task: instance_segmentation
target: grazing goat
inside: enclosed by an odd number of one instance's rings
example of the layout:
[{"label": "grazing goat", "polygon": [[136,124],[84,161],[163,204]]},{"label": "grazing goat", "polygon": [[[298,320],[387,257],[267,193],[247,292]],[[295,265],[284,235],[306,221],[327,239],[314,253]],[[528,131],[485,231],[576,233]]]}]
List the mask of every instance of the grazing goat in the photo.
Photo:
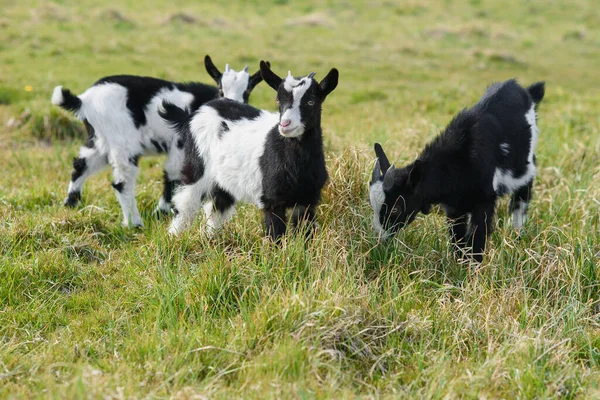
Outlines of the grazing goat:
[{"label": "grazing goat", "polygon": [[183,143],[157,114],[157,106],[164,99],[190,111],[195,110],[203,104],[220,96],[246,102],[252,89],[263,79],[259,71],[250,77],[247,66],[243,71],[237,72],[226,66],[224,73],[220,73],[207,54],[205,58],[205,66],[210,75],[218,84],[218,88],[200,83],[176,83],[149,77],[122,75],[103,77],[78,97],[61,86],[55,88],[52,97],[52,103],[72,112],[83,121],[88,135],[87,141],[73,162],[73,170],[64,204],[69,207],[75,207],[81,198],[81,192],[86,179],[110,164],[113,170],[113,185],[123,213],[123,225],[144,226],[135,199],[136,179],[139,171],[138,164],[140,156],[166,152],[167,158],[164,169],[164,189],[157,208],[159,212],[166,213],[170,212],[173,189],[181,181],[180,174],[183,158]]},{"label": "grazing goat", "polygon": [[208,232],[212,233],[233,215],[236,201],[252,203],[263,209],[267,234],[275,241],[286,232],[286,210],[294,207],[293,223],[309,222],[308,232],[311,231],[316,207],[319,203],[321,190],[327,179],[322,140],[321,119],[321,106],[327,95],[334,90],[338,82],[338,71],[334,67],[320,83],[313,79],[314,73],[304,77],[293,77],[290,72],[284,80],[272,72],[267,64],[261,61],[260,69],[265,82],[277,92],[278,114],[256,109],[248,105],[226,99],[218,99],[207,103],[191,115],[165,100],[158,113],[173,125],[184,141],[185,160],[182,171],[182,185],[173,197],[174,216],[169,232],[176,235],[188,227],[197,215],[204,200]]},{"label": "grazing goat", "polygon": [[511,193],[512,197],[510,206],[514,227],[518,229],[524,224],[536,170],[534,151],[538,137],[536,107],[544,97],[544,82],[538,82],[525,89],[513,79],[491,85],[477,104],[471,108],[461,111],[438,137],[428,144],[417,160],[405,167],[397,169],[391,165],[381,146],[376,143],[375,148],[377,159],[370,182],[370,202],[374,212],[373,227],[381,236],[388,237],[413,221],[419,211],[428,214],[431,204],[441,204],[449,220],[451,240],[459,247],[471,247],[474,258],[481,263],[487,235],[492,231],[496,200],[501,196]]}]

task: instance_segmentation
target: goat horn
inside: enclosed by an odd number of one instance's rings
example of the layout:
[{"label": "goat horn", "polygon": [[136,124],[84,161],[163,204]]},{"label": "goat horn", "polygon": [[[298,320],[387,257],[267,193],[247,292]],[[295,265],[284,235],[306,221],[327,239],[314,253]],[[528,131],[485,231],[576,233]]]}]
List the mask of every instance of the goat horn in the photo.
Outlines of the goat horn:
[{"label": "goat horn", "polygon": [[293,79],[292,73],[291,75],[291,71],[288,71],[288,77],[292,77]]},{"label": "goat horn", "polygon": [[312,79],[316,74],[316,72],[313,72],[308,75],[308,79]]},{"label": "goat horn", "polygon": [[249,69],[248,65],[246,65],[243,70],[244,72],[248,72],[248,67]]},{"label": "goat horn", "polygon": [[225,72],[229,71],[230,67],[229,69],[229,64],[226,64],[225,68]]}]

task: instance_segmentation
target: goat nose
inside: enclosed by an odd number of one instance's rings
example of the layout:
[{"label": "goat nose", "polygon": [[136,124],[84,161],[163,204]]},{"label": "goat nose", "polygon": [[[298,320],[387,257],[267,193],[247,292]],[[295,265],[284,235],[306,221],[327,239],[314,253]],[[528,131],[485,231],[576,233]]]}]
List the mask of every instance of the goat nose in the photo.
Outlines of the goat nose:
[{"label": "goat nose", "polygon": [[289,119],[284,119],[286,120],[281,120],[280,125],[284,128],[290,125],[291,124],[291,120]]}]

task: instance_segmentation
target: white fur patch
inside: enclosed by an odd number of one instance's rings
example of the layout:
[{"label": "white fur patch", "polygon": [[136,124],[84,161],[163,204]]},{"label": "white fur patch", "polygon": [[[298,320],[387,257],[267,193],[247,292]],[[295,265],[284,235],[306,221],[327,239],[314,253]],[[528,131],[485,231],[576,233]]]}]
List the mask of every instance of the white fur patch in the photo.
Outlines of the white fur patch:
[{"label": "white fur patch", "polygon": [[52,104],[60,106],[64,103],[64,98],[62,92],[62,86],[58,86],[54,88],[51,100]]},{"label": "white fur patch", "polygon": [[293,88],[297,86],[301,81],[302,80],[295,79],[291,74],[291,72],[288,72],[288,75],[284,81],[284,89],[289,92],[292,92]]},{"label": "white fur patch", "polygon": [[215,210],[214,209],[213,202],[209,201],[203,205],[206,218],[206,222],[207,230],[208,235],[214,235],[226,221],[228,221],[235,213],[235,205],[232,206],[225,210],[225,212],[221,213]]},{"label": "white fur patch", "polygon": [[528,157],[528,161],[533,165],[533,160],[534,152],[537,142],[539,133],[539,129],[537,125],[537,117],[535,109],[535,103],[532,103],[531,107],[525,115],[526,120],[530,126],[531,133],[530,146],[530,151]]},{"label": "white fur patch", "polygon": [[[271,129],[278,124],[279,114],[263,111],[255,120],[243,119],[232,121],[223,119],[213,108],[207,106],[200,108],[199,112],[195,115],[190,125],[197,149],[205,164],[205,175],[211,175],[215,183],[230,193],[236,200],[254,204],[262,208],[261,198],[262,194],[262,176],[259,161],[264,151],[267,135]],[[230,129],[220,138],[221,125],[225,120]]]},{"label": "white fur patch", "polygon": [[526,221],[528,205],[528,203],[523,201],[518,201],[517,206],[512,213],[512,220],[514,228],[519,229],[523,226]]},{"label": "white fur patch", "polygon": [[[525,115],[525,117],[530,126],[531,133],[529,154],[527,159],[528,161],[526,171],[522,176],[517,178],[513,176],[513,171],[500,168],[496,168],[493,179],[493,187],[496,192],[501,194],[505,193],[511,193],[529,183],[536,176],[536,167],[533,161],[535,148],[539,132],[536,121],[535,104],[534,103]],[[504,187],[505,191],[502,190]]]},{"label": "white fur patch", "polygon": [[373,219],[373,228],[378,235],[382,238],[386,238],[389,234],[383,227],[380,221],[380,216],[381,210],[385,201],[385,195],[382,182],[374,182],[370,187],[370,194],[369,192],[370,202],[371,206],[374,212]]},{"label": "white fur patch", "polygon": [[237,72],[232,69],[227,69],[222,75],[221,81],[221,85],[223,93],[223,97],[236,101],[240,102],[244,102],[243,96],[244,92],[248,89],[248,85],[250,77],[249,73],[243,70],[244,71]]}]

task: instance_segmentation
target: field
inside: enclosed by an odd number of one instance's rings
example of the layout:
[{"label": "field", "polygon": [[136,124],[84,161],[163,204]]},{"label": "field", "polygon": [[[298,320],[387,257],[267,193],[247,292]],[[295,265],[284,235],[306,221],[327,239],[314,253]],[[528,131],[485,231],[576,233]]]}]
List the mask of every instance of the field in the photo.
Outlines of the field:
[{"label": "field", "polygon": [[[219,2],[137,2],[0,0],[0,266],[0,398],[9,398],[473,398],[600,398],[600,305],[597,269],[600,258],[600,8],[595,0],[551,1],[370,1],[366,2],[234,0]],[[340,84],[323,105],[323,123],[329,178],[318,213],[320,228],[312,241],[305,243],[301,235],[289,235],[279,248],[264,238],[260,210],[245,205],[215,238],[205,237],[202,218],[189,232],[173,240],[166,233],[169,221],[153,215],[162,187],[162,157],[143,157],[137,192],[145,229],[123,229],[109,169],[87,181],[81,206],[73,211],[63,207],[73,158],[86,137],[81,123],[49,103],[53,87],[62,84],[79,94],[102,76],[124,73],[212,83],[201,61],[209,53],[217,65],[256,70],[260,59],[270,60],[276,73],[302,75],[315,71],[319,80],[333,67],[340,69]],[[499,205],[496,227],[482,265],[455,259],[449,246],[444,217],[439,210],[418,219],[390,243],[379,243],[372,231],[367,185],[374,159],[372,142],[381,141],[397,166],[411,161],[460,109],[475,103],[489,83],[513,77],[525,84],[546,80],[546,96],[539,109],[538,175],[529,220],[520,234],[511,227],[505,198]],[[274,93],[264,82],[254,90],[250,104],[275,111]]]}]

